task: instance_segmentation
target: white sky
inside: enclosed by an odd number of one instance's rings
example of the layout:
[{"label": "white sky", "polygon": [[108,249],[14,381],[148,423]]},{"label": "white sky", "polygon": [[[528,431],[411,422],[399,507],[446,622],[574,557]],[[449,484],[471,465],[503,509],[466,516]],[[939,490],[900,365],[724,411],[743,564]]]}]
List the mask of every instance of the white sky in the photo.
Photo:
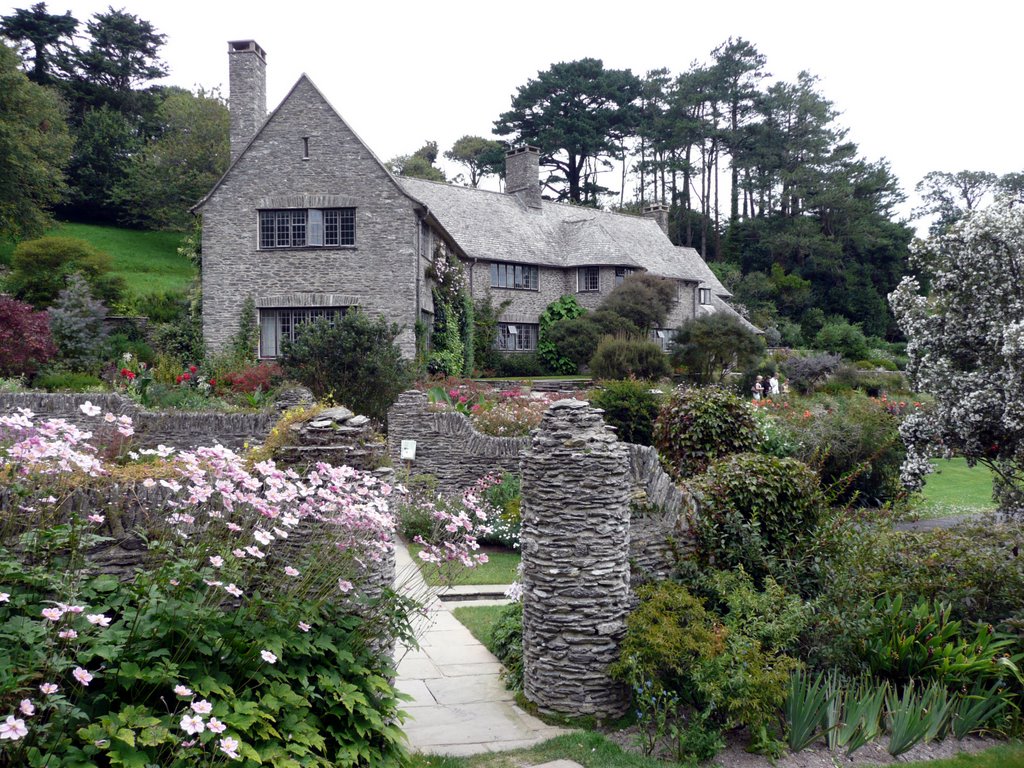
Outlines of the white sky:
[{"label": "white sky", "polygon": [[[867,159],[887,158],[909,197],[906,213],[915,203],[913,185],[930,170],[1024,171],[1024,101],[1020,79],[1020,36],[1024,27],[1024,5],[1017,0],[931,1],[732,0],[728,2],[557,0],[494,3],[482,0],[288,2],[259,0],[125,0],[113,3],[153,23],[168,39],[162,54],[172,73],[165,83],[227,89],[227,40],[255,39],[268,54],[268,109],[273,109],[304,71],[381,159],[414,151],[430,138],[444,151],[462,134],[491,135],[492,122],[508,107],[515,89],[555,62],[595,56],[610,68],[629,68],[638,74],[664,66],[677,75],[731,36],[749,39],[766,57],[771,79],[793,80],[802,68],[820,77],[820,90],[842,113],[840,120]],[[47,0],[50,13],[69,11],[82,22],[109,4],[98,0]],[[0,4],[0,16],[35,1]],[[601,181],[617,188],[614,176]]]}]

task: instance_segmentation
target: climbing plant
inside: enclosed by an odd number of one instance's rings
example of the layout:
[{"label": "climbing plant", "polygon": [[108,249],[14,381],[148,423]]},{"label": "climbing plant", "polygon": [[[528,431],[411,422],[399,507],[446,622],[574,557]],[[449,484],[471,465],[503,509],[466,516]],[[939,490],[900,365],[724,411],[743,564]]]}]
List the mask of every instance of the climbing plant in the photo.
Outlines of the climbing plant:
[{"label": "climbing plant", "polygon": [[434,322],[428,359],[428,370],[446,375],[468,375],[472,374],[474,349],[473,336],[473,304],[466,282],[464,269],[456,256],[441,242],[434,249],[432,264],[426,276],[433,281]]}]

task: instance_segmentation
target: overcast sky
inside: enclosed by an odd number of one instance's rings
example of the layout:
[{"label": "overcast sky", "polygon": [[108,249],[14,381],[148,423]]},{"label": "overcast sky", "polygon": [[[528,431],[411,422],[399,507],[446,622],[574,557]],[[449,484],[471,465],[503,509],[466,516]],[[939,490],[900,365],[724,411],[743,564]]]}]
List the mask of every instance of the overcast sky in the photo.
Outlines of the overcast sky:
[{"label": "overcast sky", "polygon": [[[1024,100],[1021,87],[1020,38],[1024,25],[1024,5],[1017,0],[931,1],[903,0],[730,2],[616,2],[561,0],[506,2],[469,1],[267,2],[263,0],[130,0],[115,4],[153,23],[168,39],[163,51],[171,85],[227,88],[227,40],[255,39],[268,53],[268,108],[274,108],[303,71],[311,77],[339,112],[381,159],[412,152],[430,138],[444,151],[462,134],[490,135],[493,122],[508,106],[515,89],[555,62],[595,56],[611,68],[628,68],[639,74],[663,66],[679,74],[731,36],[748,39],[766,56],[771,79],[792,81],[802,68],[820,77],[820,90],[842,112],[840,120],[867,159],[887,158],[914,206],[913,185],[929,170],[1024,171]],[[47,0],[50,13],[69,11],[82,22],[109,4],[92,0]],[[32,2],[0,3],[1,16]]]}]

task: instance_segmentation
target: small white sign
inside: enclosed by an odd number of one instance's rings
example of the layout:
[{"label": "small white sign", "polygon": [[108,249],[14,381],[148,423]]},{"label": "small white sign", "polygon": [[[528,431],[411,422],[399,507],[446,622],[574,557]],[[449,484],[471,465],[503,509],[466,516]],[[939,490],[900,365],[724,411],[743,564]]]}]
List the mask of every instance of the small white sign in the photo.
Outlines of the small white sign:
[{"label": "small white sign", "polygon": [[402,461],[411,461],[415,460],[416,450],[416,440],[401,440],[400,457]]}]

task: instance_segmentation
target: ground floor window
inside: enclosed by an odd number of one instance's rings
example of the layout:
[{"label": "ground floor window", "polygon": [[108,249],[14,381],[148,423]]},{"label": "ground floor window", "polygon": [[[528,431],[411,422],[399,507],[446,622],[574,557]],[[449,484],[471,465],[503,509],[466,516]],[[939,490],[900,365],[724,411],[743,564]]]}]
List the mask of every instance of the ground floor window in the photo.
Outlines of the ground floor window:
[{"label": "ground floor window", "polygon": [[650,339],[659,345],[663,351],[667,352],[671,349],[674,332],[672,329],[651,329],[649,335]]},{"label": "ground floor window", "polygon": [[503,351],[536,351],[540,326],[536,324],[510,323],[498,323],[498,335],[496,341],[496,348]]},{"label": "ground floor window", "polygon": [[326,319],[332,323],[345,313],[347,307],[303,307],[299,308],[275,308],[259,310],[260,332],[260,346],[259,353],[261,358],[275,358],[280,357],[284,341],[294,341],[298,329],[301,325],[321,319]]}]

